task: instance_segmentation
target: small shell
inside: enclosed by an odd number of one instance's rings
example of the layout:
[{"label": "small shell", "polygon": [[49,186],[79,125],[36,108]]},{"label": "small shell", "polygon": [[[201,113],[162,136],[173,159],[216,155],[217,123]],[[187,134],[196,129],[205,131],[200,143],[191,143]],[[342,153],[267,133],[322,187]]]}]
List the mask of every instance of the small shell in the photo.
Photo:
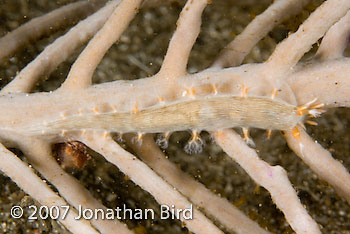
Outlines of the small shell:
[{"label": "small shell", "polygon": [[87,152],[87,146],[82,143],[78,141],[70,141],[68,142],[55,144],[53,148],[53,153],[56,160],[60,165],[63,169],[78,169],[80,170],[84,168],[86,164],[91,158],[91,157]]}]

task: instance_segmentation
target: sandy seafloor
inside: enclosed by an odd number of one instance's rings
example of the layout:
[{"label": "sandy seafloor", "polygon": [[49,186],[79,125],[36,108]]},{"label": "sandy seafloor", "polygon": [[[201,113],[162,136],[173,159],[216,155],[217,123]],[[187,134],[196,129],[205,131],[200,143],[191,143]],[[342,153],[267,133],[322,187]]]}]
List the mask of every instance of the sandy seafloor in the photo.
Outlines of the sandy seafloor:
[{"label": "sandy seafloor", "polygon": [[[293,232],[281,213],[272,202],[268,192],[264,188],[259,189],[246,173],[234,162],[226,156],[218,146],[211,141],[207,133],[201,133],[207,144],[200,155],[187,155],[182,149],[190,135],[187,131],[171,135],[170,145],[166,152],[169,159],[212,191],[229,200],[262,226],[274,233],[289,233]],[[134,79],[151,75],[158,71],[167,47],[168,42],[175,27],[175,23],[182,4],[174,2],[170,4],[166,3],[156,8],[151,7],[142,10],[122,37],[119,44],[112,47],[93,76],[96,83],[119,79]],[[286,171],[303,204],[320,226],[323,233],[350,233],[350,205],[336,194],[332,188],[322,181],[290,150],[279,132],[274,132],[270,140],[266,139],[265,131],[253,129],[252,134],[259,156],[273,165],[281,165]],[[191,54],[188,68],[190,72],[195,72],[209,66],[221,48],[244,29],[248,22],[267,7],[271,1],[257,1],[229,0],[214,0],[204,13],[202,30]],[[114,166],[106,162],[101,156],[93,154],[93,158],[84,170],[72,172],[91,192],[97,198],[102,200],[105,205],[112,208],[125,204],[130,208],[152,208],[156,210],[159,206],[151,196],[132,182]],[[27,207],[32,204],[38,204],[17,187],[6,175],[0,174],[0,232],[11,233],[63,233],[67,232],[60,224],[51,220],[38,220],[30,223],[27,218],[31,211],[26,209],[23,219],[11,219],[9,212],[12,205]],[[306,128],[311,136],[331,152],[335,159],[340,161],[350,171],[350,109],[338,108],[329,111],[317,120],[319,126]],[[71,1],[30,0],[0,0],[0,36],[32,18],[46,13]],[[254,48],[244,62],[260,62],[268,58],[277,42],[283,39],[290,31],[295,29],[321,1],[312,1],[302,13],[274,29]],[[3,86],[47,45],[64,32],[63,30],[49,37],[29,45],[0,67],[0,76]],[[126,220],[127,225],[138,233],[185,233],[189,232],[177,221],[157,220]],[[62,64],[49,76],[45,77],[38,83],[36,91],[47,91],[56,89],[66,76],[79,51],[77,51],[70,59]],[[15,152],[23,158],[19,149],[11,149]]]}]

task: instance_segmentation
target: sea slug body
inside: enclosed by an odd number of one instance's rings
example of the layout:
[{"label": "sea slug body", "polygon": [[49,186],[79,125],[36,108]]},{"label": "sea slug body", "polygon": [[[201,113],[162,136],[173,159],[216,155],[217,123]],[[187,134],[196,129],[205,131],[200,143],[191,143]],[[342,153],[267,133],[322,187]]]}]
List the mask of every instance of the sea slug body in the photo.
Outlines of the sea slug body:
[{"label": "sea slug body", "polygon": [[291,129],[299,123],[303,121],[304,116],[298,113],[298,107],[287,103],[281,100],[268,98],[269,97],[251,96],[242,97],[236,96],[219,96],[218,95],[170,103],[166,105],[158,105],[136,111],[99,113],[69,116],[63,119],[57,119],[47,123],[45,133],[56,133],[64,129],[67,131],[80,130],[84,129],[89,130],[102,130],[125,133],[127,132],[160,133],[188,130],[207,131],[211,131],[235,127],[254,128],[277,130],[284,130]]}]

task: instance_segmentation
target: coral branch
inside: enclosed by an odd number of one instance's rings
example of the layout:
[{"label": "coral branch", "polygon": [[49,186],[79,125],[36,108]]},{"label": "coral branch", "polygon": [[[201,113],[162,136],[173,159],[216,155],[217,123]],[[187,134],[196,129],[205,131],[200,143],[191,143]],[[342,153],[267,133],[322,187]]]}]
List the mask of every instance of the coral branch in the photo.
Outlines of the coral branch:
[{"label": "coral branch", "polygon": [[78,2],[67,5],[62,7],[47,14],[33,19],[27,23],[22,25],[13,31],[9,33],[0,39],[0,63],[4,62],[5,60],[18,50],[22,48],[29,43],[37,40],[46,35],[48,35],[62,28],[62,27],[69,26],[73,22],[79,19],[83,18],[88,15],[101,5],[105,1],[86,1],[84,2]]},{"label": "coral branch", "polygon": [[311,218],[301,203],[296,193],[288,179],[286,172],[281,166],[271,166],[267,163],[261,160],[253,149],[249,148],[239,136],[233,130],[222,130],[224,131],[214,133],[215,139],[216,141],[229,156],[234,160],[249,174],[256,183],[264,187],[270,192],[272,199],[277,206],[284,214],[288,222],[297,233],[320,233],[317,223]]},{"label": "coral branch", "polygon": [[319,103],[324,103],[326,108],[337,107],[350,107],[349,91],[350,89],[350,80],[348,77],[350,70],[350,58],[343,58],[341,59],[333,60],[320,63],[308,64],[311,65],[301,64],[296,68],[294,73],[287,78],[288,83],[292,89],[295,96],[299,104],[304,104],[316,98]]},{"label": "coral branch", "polygon": [[324,180],[327,182],[343,197],[350,203],[350,175],[346,168],[339,162],[333,158],[331,154],[320,145],[316,142],[302,129],[298,127],[300,134],[300,136],[296,138],[293,135],[291,131],[285,131],[284,137],[286,138],[288,145],[322,180]]},{"label": "coral branch", "polygon": [[[139,7],[143,0],[135,0],[131,1],[123,0],[122,1],[113,12],[99,32],[93,37],[84,50],[79,56],[73,65],[70,71],[66,80],[62,85],[62,89],[71,88],[76,89],[88,87],[92,81],[92,76],[97,66],[100,62],[105,54],[108,50],[119,38],[128,26],[130,22],[134,17],[138,11]],[[121,0],[117,0],[118,2]]]},{"label": "coral branch", "polygon": [[[82,139],[80,140],[97,152],[104,156],[109,161],[115,165],[135,183],[147,191],[161,204],[165,204],[170,207],[174,204],[176,208],[185,209],[191,207],[191,203],[189,203],[187,199],[178,192],[142,162],[133,155],[121,148],[117,143],[113,141],[111,137],[105,134],[101,135],[100,134],[87,132],[87,133],[77,137]],[[181,220],[185,223],[187,228],[192,232],[199,233],[223,233],[197,209],[193,207],[193,219],[184,219],[181,215]]]},{"label": "coral branch", "polygon": [[[315,10],[296,32],[280,43],[265,63],[239,65],[255,44],[284,19],[298,12],[308,0],[276,1],[266,10],[252,21],[243,32],[230,43],[210,68],[191,75],[186,70],[190,53],[200,31],[202,13],[209,0],[188,0],[179,17],[176,28],[159,72],[152,77],[131,81],[121,80],[92,86],[92,76],[102,58],[128,27],[144,0],[114,0],[80,23],[50,45],[31,63],[20,72],[0,93],[0,141],[7,146],[22,150],[31,164],[59,191],[60,195],[56,194],[22,161],[1,145],[0,169],[12,178],[19,186],[44,205],[65,205],[69,203],[76,207],[82,205],[91,209],[108,209],[99,202],[80,184],[60,167],[52,157],[51,144],[68,140],[68,144],[75,145],[74,140],[82,141],[115,165],[136,184],[149,193],[160,203],[180,209],[193,208],[194,214],[193,219],[180,218],[191,232],[202,233],[223,233],[201,211],[229,230],[241,233],[267,233],[255,223],[224,199],[218,197],[167,160],[148,133],[164,133],[166,145],[170,132],[188,129],[193,133],[187,150],[198,153],[204,143],[199,136],[200,130],[219,131],[213,133],[219,146],[247,172],[254,181],[267,189],[278,208],[282,210],[290,226],[298,233],[320,233],[319,227],[303,207],[284,170],[278,166],[272,166],[265,162],[232,130],[221,130],[233,127],[285,130],[288,144],[320,177],[331,185],[350,202],[350,175],[343,166],[332,158],[330,153],[312,140],[303,130],[294,127],[304,123],[306,114],[316,115],[317,108],[350,107],[349,89],[350,59],[343,56],[350,32],[350,0],[328,0]],[[80,18],[74,9],[85,15],[106,1],[93,0],[67,6],[50,15],[38,18],[14,31],[0,40],[0,60],[5,58],[31,40],[37,40],[45,34],[50,34],[52,23],[65,23]],[[29,93],[40,77],[48,74],[91,37],[93,37],[73,65],[66,80],[58,91]],[[75,211],[73,207],[67,219],[61,221],[74,233],[96,233],[95,228],[102,233],[122,232],[131,233],[123,223],[98,219],[87,221],[74,220]],[[127,133],[134,132],[138,134],[138,143],[129,139],[134,151],[142,158],[143,162],[117,144],[109,135],[113,132]],[[156,11],[146,11],[144,16],[147,37],[163,27],[164,20],[159,22]],[[135,36],[126,35],[118,51],[133,51],[140,46],[144,50],[143,37],[138,36],[135,45],[129,45],[129,39]],[[324,35],[319,51],[311,61],[299,62],[302,56]],[[151,5],[158,6],[162,15],[166,15],[165,1],[152,1]],[[127,58],[138,67],[150,74],[149,70],[129,54]],[[11,60],[2,74],[13,74],[16,68]],[[208,33],[229,32],[222,23]],[[30,28],[35,23],[39,31],[32,32]],[[158,22],[156,30],[151,27],[155,18]],[[158,56],[154,61],[157,67],[162,59]],[[215,19],[223,12],[215,12]],[[248,131],[244,130],[244,136],[248,139]],[[124,65],[128,73],[134,72]],[[152,43],[152,48],[159,46]]]},{"label": "coral branch", "polygon": [[197,38],[200,31],[201,21],[201,16],[203,11],[207,4],[208,0],[188,0],[181,13],[177,22],[177,27],[175,32],[169,44],[168,50],[163,62],[160,72],[159,71],[160,76],[164,76],[168,79],[172,77],[177,77],[182,76],[186,74],[186,69],[189,56],[191,50]]},{"label": "coral branch", "polygon": [[[165,80],[156,77],[126,82],[117,81],[106,84],[95,85],[79,92],[63,93],[41,93],[22,95],[0,96],[0,108],[8,110],[0,116],[1,135],[5,137],[9,132],[8,126],[13,126],[11,131],[20,131],[24,134],[36,135],[44,133],[51,134],[58,134],[63,130],[57,127],[53,129],[47,129],[43,122],[52,119],[57,119],[60,113],[67,113],[76,114],[82,108],[89,112],[94,108],[104,108],[108,112],[112,111],[107,104],[117,106],[119,112],[130,112],[137,102],[138,108],[142,109],[159,104],[159,96],[172,98],[176,95],[177,100],[181,100],[185,87],[195,87],[198,95],[212,95],[212,89],[208,91],[207,87],[213,84],[229,89],[232,95],[240,95],[236,84],[244,83],[255,88],[250,93],[254,95],[259,95],[263,92],[269,93],[271,86],[262,79],[258,79],[260,65],[248,65],[217,71],[209,70],[179,78],[170,84]],[[299,105],[305,104],[316,98],[328,108],[338,106],[350,106],[350,101],[348,97],[348,91],[350,87],[350,81],[347,76],[350,71],[350,59],[344,58],[320,63],[309,63],[296,69],[294,74],[289,77],[286,81],[296,96]],[[103,121],[94,122],[94,126],[79,125],[85,128],[96,129],[101,128],[111,131],[116,128]],[[330,95],[323,95],[326,91]],[[150,90],[156,90],[150,94]],[[23,118],[24,114],[28,118]],[[340,68],[343,72],[339,73]],[[55,108],[51,109],[54,104]]]},{"label": "coral branch", "polygon": [[[248,218],[238,209],[225,199],[217,196],[210,191],[201,184],[185,173],[168,160],[159,148],[155,143],[151,134],[149,134],[143,137],[143,144],[141,145],[130,142],[133,136],[130,133],[123,136],[127,141],[128,143],[141,159],[157,173],[164,178],[167,182],[173,186],[192,201],[195,205],[201,207],[209,215],[215,218],[226,227],[236,233],[268,233],[257,225],[257,224]],[[221,208],[225,206],[225,210]]]},{"label": "coral branch", "polygon": [[84,43],[97,32],[97,30],[101,27],[113,10],[118,1],[108,4],[107,4],[107,5],[75,26],[66,34],[55,40],[51,45],[47,46],[43,52],[34,60],[30,63],[15,77],[13,81],[8,84],[1,91],[2,93],[29,92],[41,76],[49,74],[62,62],[67,59],[73,51]]},{"label": "coral branch", "polygon": [[[56,162],[51,153],[51,148],[49,144],[41,140],[21,138],[20,149],[23,151],[33,167],[55,186],[61,196],[77,209],[79,205],[83,205],[85,210],[88,208],[94,210],[101,209],[106,211],[106,208],[91,195],[89,191],[84,188],[75,178],[65,172]],[[117,229],[119,233],[131,234],[132,232],[122,223],[117,220],[101,219],[92,219],[91,222],[101,233],[114,233]],[[34,144],[36,147],[32,147]]]},{"label": "coral branch", "polygon": [[315,57],[321,60],[321,61],[334,59],[341,58],[349,42],[350,28],[350,10],[342,19],[341,19],[331,27],[323,38]]},{"label": "coral branch", "polygon": [[[11,152],[6,149],[1,143],[0,145],[0,170],[4,172],[8,176],[22,189],[31,196],[35,198],[40,204],[50,206],[48,207],[56,206],[60,208],[60,213],[63,214],[64,212],[63,206],[68,206],[68,204],[59,196],[51,190],[47,184],[40,179],[28,165],[23,162],[15,155]],[[67,213],[66,219],[60,219],[60,221],[67,229],[76,234],[81,233],[97,234],[98,232],[92,228],[88,222],[84,220],[75,219],[78,215],[74,210],[70,209]]]},{"label": "coral branch", "polygon": [[264,12],[253,19],[240,35],[239,35],[227,45],[225,47],[221,52],[216,60],[212,66],[215,67],[228,67],[240,65],[245,57],[251,50],[256,44],[260,40],[277,25],[281,23],[284,20],[297,13],[304,8],[302,7],[310,1],[308,0],[299,0],[295,1],[285,0],[278,0],[268,7]]},{"label": "coral branch", "polygon": [[315,10],[310,16],[299,28],[296,32],[292,34],[278,45],[266,63],[268,68],[267,75],[272,79],[279,77],[283,74],[288,73],[297,63],[300,59],[311,47],[315,43],[320,39],[333,24],[346,14],[350,7],[350,1],[346,0],[328,0]]}]

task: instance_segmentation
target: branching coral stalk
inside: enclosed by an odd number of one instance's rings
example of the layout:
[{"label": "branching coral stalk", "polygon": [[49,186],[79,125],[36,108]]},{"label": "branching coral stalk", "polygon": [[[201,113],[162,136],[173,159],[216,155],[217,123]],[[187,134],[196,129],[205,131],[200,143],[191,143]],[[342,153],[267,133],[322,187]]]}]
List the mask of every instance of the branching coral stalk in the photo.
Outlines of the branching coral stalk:
[{"label": "branching coral stalk", "polygon": [[[327,61],[322,63],[311,63],[309,67],[305,64],[300,64],[295,70],[295,72],[288,77],[288,83],[292,90],[298,103],[305,103],[315,98],[325,105],[326,108],[339,107],[350,107],[350,101],[348,97],[348,91],[350,87],[350,79],[347,78],[347,75],[350,70],[349,68],[350,62],[349,58],[342,58],[340,59]],[[327,93],[327,95],[323,94]]]},{"label": "branching coral stalk", "polygon": [[[35,139],[22,139],[19,148],[23,151],[33,167],[55,186],[60,194],[62,196],[78,210],[79,205],[84,207],[84,209],[101,209],[106,211],[106,207],[104,206],[98,201],[74,178],[63,170],[57,163],[52,154],[51,145],[44,141]],[[99,219],[92,219],[91,224],[102,233],[113,233],[116,229],[120,233],[131,234],[132,232],[122,223],[117,220]],[[32,145],[36,145],[35,149],[32,149]]]},{"label": "branching coral stalk", "polygon": [[255,182],[261,185],[268,190],[271,194],[272,199],[281,210],[292,227],[297,233],[320,233],[317,223],[310,217],[302,205],[293,188],[288,179],[286,171],[281,166],[271,166],[260,159],[253,149],[249,148],[237,134],[229,130],[215,133],[215,141],[222,147],[224,151],[245,169]]},{"label": "branching coral stalk", "polygon": [[[183,76],[187,73],[186,70],[189,55],[199,33],[200,32],[201,18],[202,13],[207,4],[208,0],[199,0],[195,1],[187,1],[187,2],[182,11],[177,22],[177,28],[169,44],[168,50],[163,62],[161,69],[159,73],[169,79],[169,76],[176,77]],[[187,43],[183,43],[184,40]]]},{"label": "branching coral stalk", "polygon": [[[138,159],[135,156],[124,150],[115,142],[112,139],[108,134],[101,137],[101,134],[95,133],[87,133],[81,136],[81,141],[88,145],[90,147],[104,156],[109,161],[118,167],[121,171],[130,176],[130,179],[147,191],[152,194],[159,203],[168,205],[170,207],[174,205],[179,208],[184,209],[191,207],[191,203],[172,187],[157,175],[146,165]],[[184,219],[181,215],[181,220],[185,223],[187,228],[193,232],[198,233],[222,233],[219,229],[200,212],[197,208],[193,208],[193,219]]]},{"label": "branching coral stalk", "polygon": [[[64,212],[63,207],[69,205],[61,197],[54,193],[42,179],[35,175],[34,171],[23,162],[15,155],[4,147],[1,143],[0,145],[0,154],[1,160],[0,169],[7,175],[19,186],[27,193],[33,197],[35,197],[38,202],[44,205],[50,206],[56,206],[60,208],[60,213],[63,214]],[[97,233],[90,225],[87,221],[83,220],[78,220],[74,218],[78,215],[75,211],[71,210],[67,215],[65,219],[60,220],[68,229],[75,233],[82,233],[80,232],[95,234]]]},{"label": "branching coral stalk", "polygon": [[0,48],[3,48],[0,52],[0,62],[3,62],[9,57],[17,50],[21,49],[31,41],[35,41],[46,35],[48,35],[56,31],[64,26],[64,25],[68,25],[75,21],[88,15],[97,7],[101,5],[105,1],[87,1],[85,2],[80,2],[69,4],[40,17],[38,17],[23,25],[8,34],[0,39]]},{"label": "branching coral stalk", "polygon": [[70,54],[74,52],[74,50],[86,42],[91,36],[95,34],[104,23],[113,10],[120,1],[113,1],[112,3],[108,4],[103,8],[97,12],[81,22],[71,29],[68,33],[57,39],[50,45],[34,60],[29,64],[5,87],[1,91],[2,93],[17,92],[30,92],[33,86],[42,75],[51,73],[60,63],[67,59]]},{"label": "branching coral stalk", "polygon": [[[198,87],[196,90],[198,96],[212,94],[212,88],[211,84],[216,83],[219,91],[224,90],[229,90],[238,94],[240,93],[238,84],[242,83],[250,86],[257,85],[253,94],[258,93],[269,87],[264,80],[256,81],[255,77],[259,77],[259,72],[260,65],[249,65],[249,72],[245,72],[248,66],[244,66],[216,71],[205,71],[176,79],[176,81],[169,84],[155,76],[151,78],[129,82],[112,82],[107,86],[104,84],[92,86],[88,88],[72,94],[63,96],[58,92],[21,95],[12,95],[8,103],[8,97],[4,96],[0,98],[0,104],[1,108],[8,109],[6,115],[0,116],[4,136],[7,131],[21,130],[24,134],[42,134],[42,131],[47,131],[46,134],[60,134],[62,129],[49,129],[43,125],[43,120],[50,118],[55,118],[63,113],[69,114],[70,113],[74,114],[84,106],[87,113],[93,112],[95,107],[100,107],[101,112],[105,108],[104,110],[110,112],[113,105],[118,106],[121,111],[133,111],[136,102],[139,108],[143,108],[157,104],[159,101],[159,96],[172,100],[172,98],[181,98],[184,92],[190,87]],[[326,107],[343,106],[349,106],[349,101],[347,97],[347,93],[349,82],[345,74],[341,74],[337,75],[335,69],[344,68],[344,72],[350,70],[346,64],[350,63],[350,59],[344,58],[345,59],[324,63],[310,63],[306,66],[300,67],[287,82],[295,92],[294,94],[301,100],[319,98],[319,101],[325,103]],[[99,121],[95,123],[94,129],[113,130],[113,126],[107,123]],[[335,95],[329,96],[321,95],[326,91]],[[22,113],[27,113],[28,119],[21,118]],[[318,74],[318,79],[316,82],[311,75]],[[329,84],[338,80],[338,84],[330,87]],[[317,89],[311,88],[315,83],[320,84]],[[49,110],[51,105],[55,105],[55,110]],[[37,103],[37,106],[31,106],[27,103]],[[47,108],[45,113],[40,112],[43,108]],[[153,90],[156,92],[150,94],[148,90]],[[135,93],[135,96],[130,96],[129,93]],[[12,130],[7,127],[13,125]],[[158,87],[163,88],[157,91]],[[302,85],[310,84],[306,87]],[[326,63],[328,67],[324,67]]]},{"label": "branching coral stalk", "polygon": [[[324,3],[312,13],[308,19],[302,24],[296,32],[292,34],[278,45],[266,63],[269,70],[268,74],[274,77],[278,77],[284,73],[288,72],[292,68],[294,67],[301,58],[311,47],[320,38],[325,34],[330,27],[346,14],[346,13],[350,8],[350,2],[346,0],[329,0]],[[289,49],[293,47],[293,51]]]},{"label": "branching coral stalk", "polygon": [[68,76],[66,80],[61,87],[64,89],[76,89],[88,87],[92,81],[92,77],[93,73],[103,57],[112,44],[115,43],[127,27],[130,22],[135,16],[142,1],[143,0],[135,0],[133,1],[122,1],[118,7],[116,8],[102,28],[94,37],[89,43],[73,65]]},{"label": "branching coral stalk", "polygon": [[[47,47],[36,59],[19,73],[14,80],[3,89],[0,98],[0,109],[6,110],[0,117],[0,141],[8,146],[16,146],[22,150],[36,169],[56,187],[62,197],[55,194],[21,161],[3,146],[1,157],[9,158],[0,164],[1,170],[11,177],[17,184],[41,203],[49,205],[66,204],[63,198],[74,207],[83,202],[90,208],[106,208],[98,202],[74,179],[62,171],[52,158],[43,160],[51,155],[51,144],[63,141],[80,140],[115,165],[135,183],[148,192],[161,204],[174,205],[179,208],[189,208],[191,201],[228,228],[237,232],[264,232],[223,199],[217,197],[166,160],[149,135],[142,139],[142,129],[148,129],[147,120],[139,121],[132,126],[138,133],[138,142],[133,143],[134,151],[145,161],[143,162],[117,144],[109,135],[121,128],[113,114],[126,113],[136,118],[138,111],[199,99],[214,98],[218,95],[269,97],[274,88],[279,100],[298,107],[315,99],[326,108],[337,107],[350,107],[349,89],[350,81],[347,76],[350,72],[350,59],[342,57],[350,30],[346,26],[350,4],[347,0],[329,0],[323,4],[300,26],[299,30],[280,43],[267,61],[261,64],[249,64],[238,66],[251,48],[278,23],[287,17],[298,12],[307,1],[277,1],[258,17],[234,40],[226,48],[230,49],[223,52],[211,68],[194,74],[188,74],[186,70],[189,55],[200,31],[202,13],[208,2],[203,0],[188,0],[179,17],[177,26],[160,70],[155,76],[134,81],[118,81],[92,86],[92,75],[109,48],[118,40],[138,11],[142,1],[115,0],[76,26],[70,31]],[[254,181],[267,189],[276,205],[284,214],[288,222],[297,233],[320,233],[319,228],[301,203],[284,170],[279,166],[271,166],[260,159],[255,151],[247,146],[243,140],[230,129],[215,129],[214,135],[218,145],[250,175]],[[285,131],[288,144],[319,176],[334,186],[337,191],[349,201],[350,187],[340,181],[349,181],[350,175],[343,166],[332,158],[330,153],[317,144],[298,126],[291,129],[278,129]],[[41,75],[49,73],[63,61],[79,46],[93,35],[93,38],[75,62],[61,88],[53,92],[28,94]],[[195,207],[193,220],[181,219],[192,233],[223,233]],[[130,232],[121,223],[93,220],[90,224],[103,233],[111,233],[115,230],[126,233]],[[78,233],[84,228],[84,233],[97,232],[85,221],[74,221],[72,215],[62,223],[73,232]],[[301,57],[326,33],[316,58],[305,63],[299,62]],[[28,186],[28,180],[37,185],[38,191]],[[334,41],[339,45],[332,51],[329,45]],[[18,168],[26,172],[27,178],[17,172]],[[227,207],[226,213],[221,213],[219,206]],[[201,129],[191,129],[196,137]],[[67,13],[71,14],[74,8],[68,8]],[[41,25],[41,32],[45,31],[45,25]],[[212,130],[208,125],[203,130]],[[166,114],[157,118],[167,118]],[[188,122],[196,122],[194,117]],[[35,149],[30,147],[35,141]],[[227,66],[237,66],[223,69]]]},{"label": "branching coral stalk", "polygon": [[337,191],[339,195],[343,197],[350,203],[350,175],[346,168],[339,162],[333,158],[330,152],[326,150],[319,144],[309,137],[307,133],[303,129],[299,128],[300,136],[297,138],[293,137],[292,131],[286,131],[284,135],[290,148],[317,174],[320,178],[328,183]]},{"label": "branching coral stalk", "polygon": [[322,40],[322,41],[319,47],[315,56],[317,58],[324,61],[325,60],[331,60],[339,58],[341,58],[347,46],[349,41],[350,27],[349,28],[350,20],[350,13],[348,10],[348,12],[344,17],[331,27]]},{"label": "branching coral stalk", "polygon": [[213,64],[212,67],[227,67],[236,66],[241,64],[243,60],[255,45],[259,41],[269,32],[277,25],[281,23],[284,20],[293,15],[298,13],[309,0],[299,0],[295,1],[283,0],[278,0],[272,4],[261,14],[254,18],[252,22],[245,28],[243,32],[236,37],[222,50],[219,56]]},{"label": "branching coral stalk", "polygon": [[169,183],[187,197],[196,205],[202,208],[209,215],[214,217],[227,228],[236,232],[237,233],[267,233],[265,230],[261,229],[258,225],[248,218],[235,207],[225,199],[219,197],[215,195],[201,184],[183,172],[166,158],[154,141],[151,135],[146,135],[143,139],[143,144],[141,145],[132,142],[133,134],[124,136],[128,143],[142,160]]},{"label": "branching coral stalk", "polygon": [[[94,33],[101,23],[103,23],[105,17],[120,1],[114,1],[114,3],[107,5],[104,9],[88,19],[82,22],[67,34],[58,40],[49,47],[32,63],[23,72],[25,76],[21,77],[22,74],[18,75],[11,84],[1,91],[4,92],[25,92],[30,90],[39,77],[41,71],[42,74],[45,70],[51,70],[69,55],[67,54],[71,52],[83,41],[76,41],[76,43],[71,43],[71,38],[84,31],[85,35],[84,37],[80,37],[80,40],[85,40],[90,37],[89,33]],[[33,140],[37,147],[33,152],[29,147],[33,144],[32,140],[26,143],[22,141],[20,148],[25,152],[36,169],[46,178],[53,183],[62,195],[76,208],[80,205],[84,205],[85,208],[94,209],[101,209],[106,210],[106,208],[93,198],[90,193],[73,178],[65,173],[56,163],[51,154],[51,148],[49,144],[40,140]],[[125,226],[125,224],[121,224],[117,221],[112,221],[101,219],[95,219],[91,221],[101,233],[111,233],[117,230],[121,233],[131,233]],[[69,46],[66,54],[58,53],[60,48],[68,45],[68,42],[71,45]],[[75,227],[81,232],[84,228],[77,224],[73,229],[68,225],[65,226],[75,233]],[[50,64],[46,56],[52,56],[56,54],[56,59]],[[48,62],[38,71],[38,64],[42,65],[43,60]],[[87,31],[83,29],[88,27],[93,30]],[[44,167],[42,164],[43,159],[46,162]],[[68,10],[75,10],[71,6]]]}]

